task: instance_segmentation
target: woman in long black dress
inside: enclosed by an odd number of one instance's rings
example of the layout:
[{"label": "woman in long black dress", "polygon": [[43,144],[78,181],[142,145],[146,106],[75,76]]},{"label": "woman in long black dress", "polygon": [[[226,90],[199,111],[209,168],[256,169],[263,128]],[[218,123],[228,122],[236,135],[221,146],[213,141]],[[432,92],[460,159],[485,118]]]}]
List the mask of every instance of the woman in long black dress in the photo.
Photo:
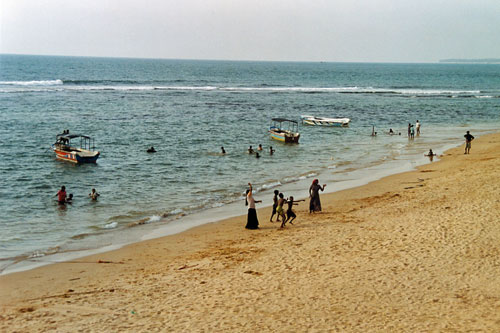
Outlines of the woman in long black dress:
[{"label": "woman in long black dress", "polygon": [[246,200],[245,204],[249,206],[248,211],[247,223],[245,227],[245,228],[250,229],[258,229],[259,223],[257,217],[255,206],[255,203],[259,203],[263,201],[253,199],[253,195],[252,186],[250,182],[249,184],[248,182],[249,188],[246,192]]},{"label": "woman in long black dress", "polygon": [[318,184],[318,179],[314,179],[312,185],[311,185],[309,190],[310,200],[310,213],[314,212],[321,211],[321,205],[319,193],[319,190],[323,191],[326,186],[326,183],[322,186]]}]

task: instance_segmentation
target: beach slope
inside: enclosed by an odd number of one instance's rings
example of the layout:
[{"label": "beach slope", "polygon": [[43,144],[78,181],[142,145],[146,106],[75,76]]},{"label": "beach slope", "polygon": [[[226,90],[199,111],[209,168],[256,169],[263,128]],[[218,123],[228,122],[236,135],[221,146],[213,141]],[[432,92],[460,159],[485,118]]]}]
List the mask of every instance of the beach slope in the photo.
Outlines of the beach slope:
[{"label": "beach slope", "polygon": [[270,208],[258,210],[261,230],[244,230],[245,215],[195,228],[184,233],[130,245],[119,250],[0,277],[0,332],[62,331],[113,331],[117,332],[158,331],[194,332],[318,331],[367,332],[407,331],[500,331],[500,134],[491,134],[474,140],[470,155],[463,155],[463,146],[447,151],[440,161],[419,167],[416,171],[390,176],[363,186],[322,196],[323,212],[309,216],[306,202],[298,206],[296,223],[280,231],[278,223],[269,223]]}]

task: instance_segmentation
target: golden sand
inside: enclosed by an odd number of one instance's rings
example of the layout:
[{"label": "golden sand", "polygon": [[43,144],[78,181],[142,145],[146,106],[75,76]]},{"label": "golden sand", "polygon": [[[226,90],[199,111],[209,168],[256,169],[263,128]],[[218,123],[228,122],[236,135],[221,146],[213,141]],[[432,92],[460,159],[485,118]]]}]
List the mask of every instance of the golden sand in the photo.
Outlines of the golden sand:
[{"label": "golden sand", "polygon": [[181,234],[130,245],[119,250],[0,277],[0,332],[43,332],[53,330],[64,332],[257,332],[436,332],[500,331],[500,134],[493,134],[474,140],[470,155],[463,155],[463,146],[446,152],[441,161],[422,166],[415,171],[391,176],[364,186],[322,196],[323,213],[309,215],[306,202],[298,206],[296,223],[279,231],[279,223],[269,223],[270,208],[258,210],[261,230],[244,230],[245,216],[198,227]]}]

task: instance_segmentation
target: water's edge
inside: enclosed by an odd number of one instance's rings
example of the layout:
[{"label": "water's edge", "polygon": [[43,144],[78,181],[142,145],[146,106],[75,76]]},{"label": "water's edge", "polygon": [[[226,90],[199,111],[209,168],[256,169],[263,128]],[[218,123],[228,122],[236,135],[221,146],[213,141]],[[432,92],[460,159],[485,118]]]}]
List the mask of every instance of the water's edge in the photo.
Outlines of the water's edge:
[{"label": "water's edge", "polygon": [[[225,219],[245,215],[245,208],[241,200],[229,204],[184,216],[180,216],[163,224],[147,224],[125,230],[112,231],[113,235],[108,243],[95,248],[80,249],[46,255],[39,258],[31,258],[18,261],[13,260],[5,263],[0,275],[4,275],[29,270],[50,264],[70,261],[91,255],[97,254],[119,249],[127,245],[147,240],[178,234],[195,227],[210,223],[215,223]],[[440,159],[436,159],[432,162],[426,157],[421,154],[416,154],[407,159],[387,161],[375,166],[334,175],[330,170],[326,170],[319,174],[287,184],[279,186],[279,190],[287,196],[293,195],[297,199],[307,199],[311,177],[319,178],[322,184],[331,184],[325,188],[325,193],[332,193],[365,185],[372,182],[392,175],[399,174],[415,170],[419,166],[436,162]],[[259,208],[271,207],[272,192],[276,187],[256,193],[256,197],[264,202]],[[443,144],[434,151],[442,151],[443,156],[448,150],[458,147],[464,143],[458,142],[451,144]],[[261,221],[267,221],[267,216],[260,216]],[[476,137],[494,132],[488,131]],[[339,181],[339,176],[344,179]]]}]

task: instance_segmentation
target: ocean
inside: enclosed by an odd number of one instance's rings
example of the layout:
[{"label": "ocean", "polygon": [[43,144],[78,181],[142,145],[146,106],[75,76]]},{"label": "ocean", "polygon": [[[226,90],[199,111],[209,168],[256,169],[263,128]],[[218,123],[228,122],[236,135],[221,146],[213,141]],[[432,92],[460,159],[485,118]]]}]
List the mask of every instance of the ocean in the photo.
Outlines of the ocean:
[{"label": "ocean", "polygon": [[[430,149],[439,154],[445,149],[462,144],[467,129],[476,137],[500,129],[500,65],[268,62],[176,60],[0,55],[0,249],[0,271],[6,272],[50,261],[56,256],[108,249],[132,242],[177,232],[198,224],[229,216],[247,214],[242,197],[249,181],[257,188],[256,198],[269,205],[275,188],[297,198],[306,198],[312,178],[318,178],[332,191],[354,186],[429,162],[423,155]],[[66,130],[93,137],[101,155],[96,164],[76,165],[56,159],[50,148],[58,134]],[[328,117],[347,117],[352,120],[348,129],[300,125],[300,144],[284,144],[270,139],[268,132],[272,117],[280,117],[299,121],[303,114]],[[57,205],[55,194],[63,184],[74,197],[73,205]],[[406,135],[408,122],[414,124],[417,119],[422,123],[421,135],[410,141]],[[255,149],[260,143],[264,148],[259,159],[246,153],[250,144]],[[102,195],[96,203],[87,197],[93,187]],[[158,151],[153,154],[145,152],[152,145]],[[271,145],[276,151],[272,156],[267,152]],[[387,135],[390,128],[401,135]],[[260,215],[261,224],[270,217]],[[219,154],[222,145],[228,154]],[[373,127],[378,134],[371,137]]]}]

